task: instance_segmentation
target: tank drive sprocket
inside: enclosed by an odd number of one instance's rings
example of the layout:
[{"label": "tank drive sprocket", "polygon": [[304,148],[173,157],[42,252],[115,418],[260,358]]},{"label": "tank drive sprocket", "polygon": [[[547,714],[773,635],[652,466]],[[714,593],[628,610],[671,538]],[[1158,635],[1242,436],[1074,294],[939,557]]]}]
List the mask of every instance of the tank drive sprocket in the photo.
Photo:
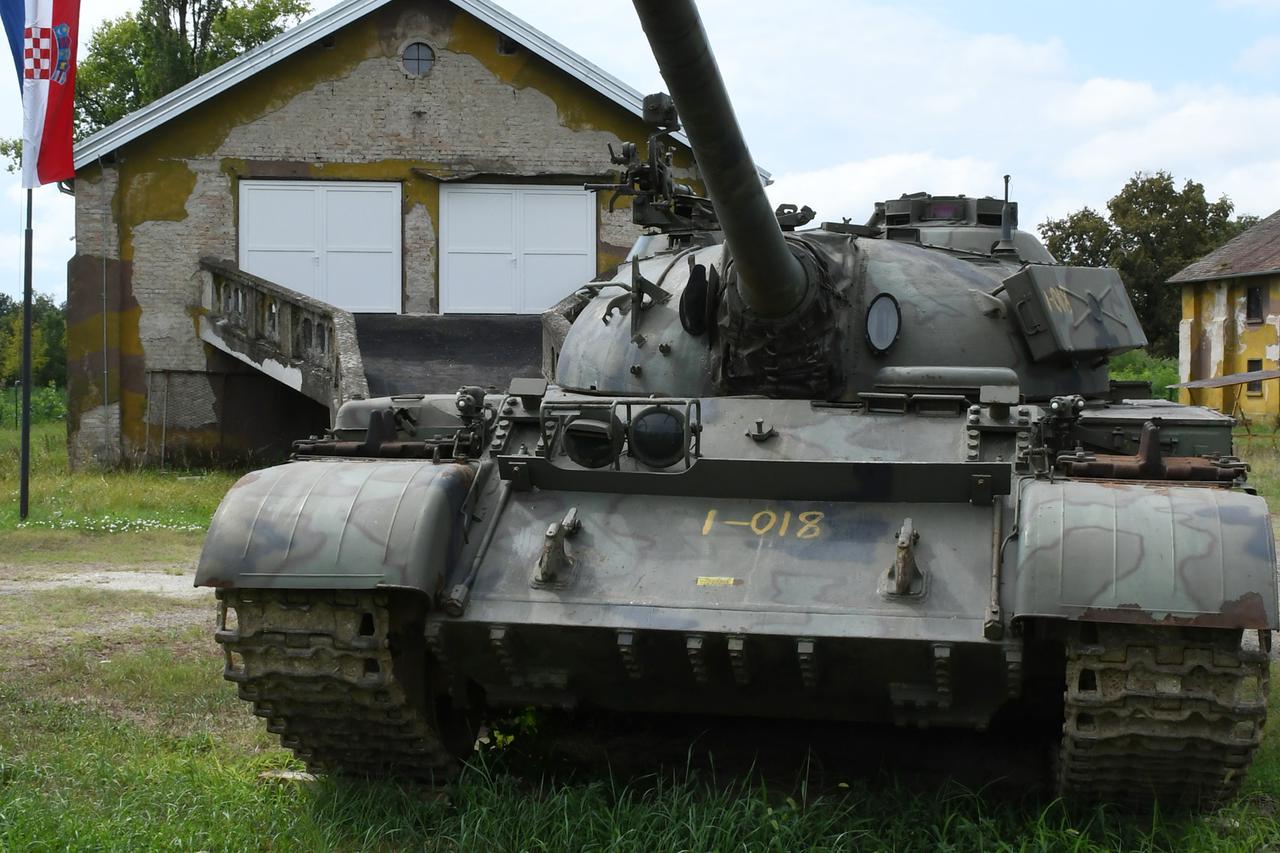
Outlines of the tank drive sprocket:
[{"label": "tank drive sprocket", "polygon": [[1064,729],[1057,770],[1059,795],[1073,803],[1111,803],[1146,809],[1154,801],[1166,806],[1202,808],[1219,804],[1236,793],[1260,743],[1265,722],[1269,664],[1267,633],[1188,628],[1100,625],[1096,635],[1069,640],[1067,649]]},{"label": "tank drive sprocket", "polygon": [[437,727],[422,682],[425,649],[420,616],[410,602],[371,591],[243,589],[218,591],[219,606],[216,639],[223,647],[226,661],[223,677],[237,684],[240,697],[253,703],[254,713],[268,720],[268,728],[313,771],[375,777],[390,776],[433,782],[448,779],[456,766]]}]

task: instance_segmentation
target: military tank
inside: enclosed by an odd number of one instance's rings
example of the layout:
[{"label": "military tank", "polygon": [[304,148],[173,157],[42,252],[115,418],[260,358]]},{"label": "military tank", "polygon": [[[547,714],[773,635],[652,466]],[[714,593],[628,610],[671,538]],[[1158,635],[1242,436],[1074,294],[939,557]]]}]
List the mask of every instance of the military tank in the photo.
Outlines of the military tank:
[{"label": "military tank", "polygon": [[[1209,807],[1236,792],[1262,738],[1277,601],[1274,545],[1265,504],[1246,484],[1247,466],[1232,455],[1231,419],[1213,411],[1150,399],[1108,378],[1108,359],[1147,343],[1116,271],[1060,265],[1016,223],[1017,205],[1005,199],[915,194],[883,202],[865,225],[842,222],[804,228],[811,210],[769,206],[692,0],[634,0],[671,95],[645,99],[653,131],[645,157],[631,144],[614,158],[637,221],[653,227],[611,279],[584,286],[545,315],[549,378],[514,378],[507,389],[349,401],[327,435],[296,443],[293,462],[245,475],[216,510],[195,581],[217,589],[226,678],[309,767],[322,772],[446,780],[472,745],[476,714],[526,706],[982,728],[1013,718],[1046,718],[1057,736],[1056,788],[1067,801]],[[705,195],[674,178],[666,145],[681,126],[695,152]]]}]

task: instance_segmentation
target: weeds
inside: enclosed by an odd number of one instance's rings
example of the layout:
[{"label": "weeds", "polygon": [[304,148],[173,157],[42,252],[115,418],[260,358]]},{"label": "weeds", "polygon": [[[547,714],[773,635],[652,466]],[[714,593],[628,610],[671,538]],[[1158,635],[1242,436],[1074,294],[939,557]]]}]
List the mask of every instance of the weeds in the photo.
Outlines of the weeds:
[{"label": "weeds", "polygon": [[90,468],[72,471],[68,464],[65,424],[47,423],[33,426],[30,515],[24,523],[18,519],[18,432],[0,427],[0,531],[26,528],[100,534],[170,531],[175,532],[198,532],[206,529],[218,502],[235,481],[235,474],[223,471],[159,471],[146,469],[126,472],[105,472]]}]

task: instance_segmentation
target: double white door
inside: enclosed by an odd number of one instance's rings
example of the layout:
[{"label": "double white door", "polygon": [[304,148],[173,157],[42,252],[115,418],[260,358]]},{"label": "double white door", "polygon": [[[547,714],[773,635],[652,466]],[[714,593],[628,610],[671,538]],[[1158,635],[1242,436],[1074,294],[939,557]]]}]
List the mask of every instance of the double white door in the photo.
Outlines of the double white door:
[{"label": "double white door", "polygon": [[395,183],[347,182],[255,181],[240,182],[239,264],[243,270],[354,313],[401,313],[401,186]]},{"label": "double white door", "polygon": [[444,185],[441,189],[440,276],[442,313],[537,314],[549,307],[596,276],[596,213],[594,193],[573,187],[510,185]]}]

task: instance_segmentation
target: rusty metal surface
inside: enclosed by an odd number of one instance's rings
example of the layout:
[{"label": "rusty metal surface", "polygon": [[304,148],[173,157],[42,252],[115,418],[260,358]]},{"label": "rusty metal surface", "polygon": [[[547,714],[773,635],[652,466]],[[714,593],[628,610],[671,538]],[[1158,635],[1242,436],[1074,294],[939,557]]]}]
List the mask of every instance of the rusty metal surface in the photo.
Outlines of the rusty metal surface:
[{"label": "rusty metal surface", "polygon": [[1133,484],[1060,481],[1030,482],[1022,489],[1015,563],[1012,567],[1014,612],[1019,616],[1052,616],[1095,621],[1259,629],[1280,627],[1278,619],[1274,548],[1266,503],[1262,498],[1237,491],[1156,484]]},{"label": "rusty metal surface", "polygon": [[459,511],[476,476],[475,465],[380,461],[376,462],[296,462],[247,474],[231,489],[215,513],[198,564],[195,584],[217,587],[371,588],[380,585],[415,588],[434,596],[460,544],[462,520]]}]

